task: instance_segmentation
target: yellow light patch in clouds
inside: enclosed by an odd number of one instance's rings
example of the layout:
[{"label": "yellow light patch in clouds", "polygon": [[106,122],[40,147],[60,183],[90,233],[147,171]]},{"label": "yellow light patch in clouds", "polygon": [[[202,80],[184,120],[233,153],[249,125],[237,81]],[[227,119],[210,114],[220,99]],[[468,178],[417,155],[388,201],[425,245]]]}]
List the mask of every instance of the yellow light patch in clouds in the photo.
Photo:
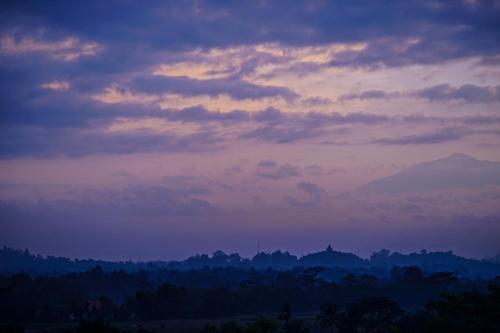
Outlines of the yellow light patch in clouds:
[{"label": "yellow light patch in clouds", "polygon": [[181,62],[183,63],[167,64],[163,64],[153,71],[153,75],[172,76],[182,77],[182,76],[200,80],[220,78],[226,77],[229,70],[227,66],[219,64],[212,65],[201,63],[191,63]]},{"label": "yellow light patch in clouds", "polygon": [[[286,100],[281,97],[258,97],[243,99],[235,99],[222,91],[211,94],[195,94],[188,91],[184,94],[180,91],[159,93],[150,93],[138,92],[121,87],[118,83],[109,87],[93,98],[106,103],[127,103],[154,104],[164,109],[181,109],[200,106],[212,111],[227,112],[235,110],[258,111],[271,107],[277,108],[284,112],[364,112],[368,109],[380,109],[389,114],[399,113],[404,110],[409,113],[425,111],[424,101],[414,102],[410,106],[405,99],[411,98],[403,92],[417,88],[421,89],[444,82],[454,82],[458,85],[469,83],[479,85],[498,85],[498,78],[493,75],[489,78],[483,73],[484,68],[476,66],[478,59],[463,59],[449,62],[444,65],[429,64],[400,67],[357,68],[330,66],[329,63],[337,57],[351,56],[364,51],[370,46],[366,43],[336,43],[323,46],[291,47],[275,43],[266,43],[246,46],[205,50],[199,49],[183,53],[182,61],[159,64],[151,71],[152,75],[175,77],[185,77],[201,81],[229,78],[261,86],[284,87],[296,93],[301,97],[294,100]],[[371,90],[377,90],[400,98],[358,99],[342,100],[341,97],[347,94],[359,94]],[[392,48],[406,49],[421,42],[419,38],[409,38],[396,45],[392,44]],[[433,105],[433,110],[442,107]],[[393,83],[398,81],[397,88]]]},{"label": "yellow light patch in clouds", "polygon": [[364,50],[368,45],[365,43],[353,43],[349,44],[345,43],[335,43],[324,46],[312,47],[284,47],[278,44],[262,44],[255,47],[256,51],[269,54],[278,57],[288,58],[294,62],[301,62],[323,64],[330,62],[337,53],[352,51],[359,52]]},{"label": "yellow light patch in clouds", "polygon": [[[320,97],[326,99],[335,96],[332,92],[324,89],[325,93],[318,94],[316,84],[313,83],[315,74],[319,75],[326,70],[331,74],[335,69],[324,68],[336,55],[345,52],[360,52],[367,48],[367,43],[336,43],[324,46],[312,47],[294,47],[284,46],[277,43],[267,43],[247,46],[226,48],[214,48],[207,51],[198,49],[185,53],[188,59],[192,60],[173,63],[160,64],[152,71],[153,75],[177,77],[186,77],[198,80],[218,79],[228,77],[235,77],[253,84],[266,86],[270,85],[286,87],[301,94],[304,101],[309,97]],[[286,111],[292,109],[296,111],[305,105],[302,103],[290,103],[279,97],[271,98],[267,97],[256,99],[235,100],[226,95],[212,96],[205,95],[189,96],[178,94],[167,94],[162,96],[159,102],[162,108],[181,108],[202,105],[207,108],[222,111],[230,111],[235,109],[258,110],[272,106]],[[312,80],[305,78],[299,72],[299,66],[308,66],[308,76],[312,76]]]},{"label": "yellow light patch in clouds", "polygon": [[[258,76],[269,74],[276,70],[289,68],[293,64],[305,63],[314,64],[326,64],[332,60],[336,54],[346,52],[360,52],[367,48],[367,43],[341,44],[337,43],[319,47],[286,47],[276,43],[268,43],[249,46],[225,48],[215,48],[208,51],[198,49],[186,53],[186,55],[196,60],[174,63],[162,64],[153,71],[153,75],[176,76],[183,76],[200,80],[226,77],[237,74],[246,79],[251,80]],[[252,62],[253,70],[249,70],[241,71],[244,67]]]},{"label": "yellow light patch in clouds", "polygon": [[73,61],[83,56],[91,56],[95,55],[102,50],[102,46],[94,42],[82,42],[79,38],[73,37],[69,37],[65,39],[57,41],[50,41],[31,38],[33,37],[24,37],[17,39],[9,35],[4,35],[0,40],[0,52],[7,54],[18,54],[38,52],[46,53],[55,58],[67,62]]},{"label": "yellow light patch in clouds", "polygon": [[251,99],[239,100],[233,99],[226,95],[222,95],[213,97],[207,95],[189,96],[184,96],[176,94],[167,94],[162,96],[161,100],[159,102],[160,107],[164,109],[171,109],[169,108],[179,109],[197,106],[202,106],[210,110],[216,110],[222,112],[229,112],[234,110],[257,111],[264,109],[270,106],[282,109],[285,109],[290,106],[283,99],[278,97],[272,98]]},{"label": "yellow light patch in clouds", "polygon": [[146,104],[153,103],[158,101],[158,96],[154,95],[150,95],[141,93],[135,93],[124,89],[120,89],[116,86],[112,86],[107,88],[101,93],[94,95],[93,94],[93,98],[102,102],[110,104],[121,103],[137,103]]},{"label": "yellow light patch in clouds", "polygon": [[70,85],[68,82],[64,81],[51,81],[53,82],[48,82],[41,85],[40,87],[44,89],[55,90],[65,91],[69,90],[70,86]]},{"label": "yellow light patch in clouds", "polygon": [[213,96],[205,95],[187,96],[179,94],[173,94],[169,93],[157,95],[153,94],[137,93],[129,90],[119,89],[115,85],[107,88],[102,92],[93,96],[93,98],[103,103],[114,104],[120,103],[127,104],[133,103],[142,104],[156,104],[163,109],[181,109],[198,106],[201,106],[213,111],[228,112],[235,110],[255,111],[259,111],[271,106],[281,109],[285,111],[300,105],[292,105],[280,97],[271,97],[256,99],[249,99],[239,100],[233,99],[227,95]]},{"label": "yellow light patch in clouds", "polygon": [[199,129],[199,125],[192,123],[171,122],[160,118],[154,118],[134,119],[121,117],[123,118],[117,118],[106,130],[107,132],[114,133],[145,131],[155,133],[162,134],[189,135],[198,133]]}]

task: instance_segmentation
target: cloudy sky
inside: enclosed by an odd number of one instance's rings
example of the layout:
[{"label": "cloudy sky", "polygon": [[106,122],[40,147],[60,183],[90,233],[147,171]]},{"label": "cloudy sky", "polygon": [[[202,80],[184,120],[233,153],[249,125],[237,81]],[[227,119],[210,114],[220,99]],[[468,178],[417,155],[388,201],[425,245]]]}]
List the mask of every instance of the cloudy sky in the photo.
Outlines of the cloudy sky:
[{"label": "cloudy sky", "polygon": [[[1,1],[0,11],[0,244],[45,254],[112,259],[172,259],[219,249],[251,256],[259,245],[264,251],[281,248],[297,254],[321,249],[330,243],[336,248],[366,255],[381,248],[404,251],[421,250],[451,250],[462,255],[480,257],[500,253],[500,191],[495,176],[478,182],[458,182],[456,186],[416,186],[397,193],[368,193],[358,188],[376,179],[393,175],[421,162],[441,159],[458,152],[478,159],[500,162],[500,1],[488,1],[269,1],[256,1],[85,1],[77,2]],[[479,169],[464,158],[454,158],[449,168]]]}]

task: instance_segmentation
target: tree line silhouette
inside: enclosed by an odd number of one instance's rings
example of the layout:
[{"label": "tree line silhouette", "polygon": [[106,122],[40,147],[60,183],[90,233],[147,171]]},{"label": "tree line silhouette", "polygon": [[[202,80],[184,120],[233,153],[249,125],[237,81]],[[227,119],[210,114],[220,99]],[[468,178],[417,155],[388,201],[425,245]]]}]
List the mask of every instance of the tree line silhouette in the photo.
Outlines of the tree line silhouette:
[{"label": "tree line silhouette", "polygon": [[424,250],[417,253],[403,254],[384,249],[373,253],[369,259],[364,259],[352,253],[336,251],[329,245],[325,250],[298,257],[287,252],[277,251],[268,253],[260,252],[249,259],[243,258],[237,253],[227,254],[222,251],[216,251],[211,256],[204,254],[193,256],[181,261],[115,262],[88,259],[83,260],[60,257],[33,255],[27,250],[17,250],[6,247],[0,249],[0,271],[5,273],[24,272],[41,275],[88,271],[96,266],[100,266],[104,271],[116,271],[123,270],[128,272],[168,270],[183,270],[202,269],[206,267],[229,267],[261,270],[270,267],[274,269],[287,270],[297,267],[322,267],[350,269],[357,269],[361,271],[379,272],[388,271],[394,266],[417,266],[428,272],[452,271],[461,276],[474,277],[478,275],[491,278],[500,275],[500,264],[498,257],[480,260],[461,257],[449,252],[432,252]]}]

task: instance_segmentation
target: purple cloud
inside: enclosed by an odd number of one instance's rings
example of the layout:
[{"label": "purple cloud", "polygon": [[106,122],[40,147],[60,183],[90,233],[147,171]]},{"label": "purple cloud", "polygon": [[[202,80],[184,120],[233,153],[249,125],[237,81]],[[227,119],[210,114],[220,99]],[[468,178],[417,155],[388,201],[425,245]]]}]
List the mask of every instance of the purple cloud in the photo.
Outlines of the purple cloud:
[{"label": "purple cloud", "polygon": [[424,98],[433,101],[462,100],[471,103],[483,103],[500,102],[500,86],[490,87],[482,87],[471,84],[467,84],[456,88],[447,84],[443,84],[415,91],[412,95],[420,98]]},{"label": "purple cloud", "polygon": [[453,87],[448,84],[443,84],[412,91],[400,92],[388,92],[380,90],[375,90],[365,91],[358,94],[348,94],[340,96],[338,100],[343,101],[358,99],[360,100],[375,99],[388,99],[402,97],[422,98],[431,101],[447,101],[454,100],[463,101],[469,103],[491,103],[500,102],[500,86],[478,86],[471,84],[466,84],[459,87]]},{"label": "purple cloud", "polygon": [[262,160],[257,164],[258,168],[256,175],[257,177],[266,179],[275,180],[283,179],[293,177],[297,177],[301,175],[303,171],[299,167],[289,164],[279,165],[275,162],[271,160]]},{"label": "purple cloud", "polygon": [[305,193],[309,198],[305,200],[300,200],[294,197],[290,196],[285,197],[285,200],[289,205],[299,207],[305,207],[316,206],[324,203],[328,200],[328,196],[325,190],[324,190],[317,185],[313,183],[309,182],[300,182],[296,184],[297,189]]},{"label": "purple cloud", "polygon": [[288,101],[292,101],[298,97],[296,93],[284,87],[256,85],[239,79],[233,78],[211,79],[201,80],[184,77],[170,77],[157,75],[147,77],[137,78],[132,82],[131,87],[134,91],[156,94],[167,93],[174,93],[186,96],[206,95],[213,96],[227,95],[237,100],[252,99],[256,99],[270,97],[280,97]]},{"label": "purple cloud", "polygon": [[421,134],[408,135],[392,138],[384,138],[375,140],[375,143],[386,145],[415,145],[436,144],[444,142],[457,140],[469,134],[470,131],[462,128],[446,128],[433,132]]}]

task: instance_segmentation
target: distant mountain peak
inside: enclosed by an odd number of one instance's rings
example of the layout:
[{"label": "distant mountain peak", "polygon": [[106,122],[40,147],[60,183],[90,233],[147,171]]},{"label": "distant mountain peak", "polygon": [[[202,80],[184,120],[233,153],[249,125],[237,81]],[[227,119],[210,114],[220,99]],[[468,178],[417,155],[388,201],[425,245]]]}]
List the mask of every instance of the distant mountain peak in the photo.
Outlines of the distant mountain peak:
[{"label": "distant mountain peak", "polygon": [[470,156],[463,153],[454,153],[444,158],[418,164],[415,166],[423,165],[436,164],[436,165],[440,164],[460,166],[479,166],[485,163],[493,163],[495,162],[483,161]]},{"label": "distant mountain peak", "polygon": [[450,155],[443,159],[444,160],[451,162],[463,162],[478,161],[478,162],[480,161],[470,156],[463,153],[454,153]]},{"label": "distant mountain peak", "polygon": [[420,163],[405,169],[391,176],[375,180],[361,187],[361,191],[394,193],[409,192],[418,192],[453,189],[460,188],[475,188],[490,185],[500,185],[500,163],[488,161],[479,160],[462,153],[454,153],[444,158],[436,160]]}]

